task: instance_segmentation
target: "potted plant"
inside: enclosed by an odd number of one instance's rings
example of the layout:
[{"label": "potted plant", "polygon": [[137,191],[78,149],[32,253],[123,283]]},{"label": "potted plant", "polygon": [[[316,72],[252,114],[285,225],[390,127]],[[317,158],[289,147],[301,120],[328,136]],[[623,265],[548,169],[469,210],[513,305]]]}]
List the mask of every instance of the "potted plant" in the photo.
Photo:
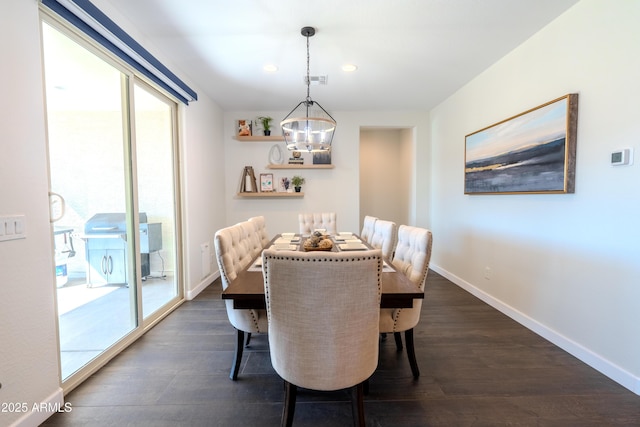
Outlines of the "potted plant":
[{"label": "potted plant", "polygon": [[265,136],[269,136],[271,133],[271,121],[274,119],[268,116],[261,116],[257,118],[259,119],[257,120],[261,121],[263,130]]},{"label": "potted plant", "polygon": [[305,182],[305,178],[297,175],[292,177],[291,182],[295,189],[295,192],[299,192],[301,191],[301,187]]}]

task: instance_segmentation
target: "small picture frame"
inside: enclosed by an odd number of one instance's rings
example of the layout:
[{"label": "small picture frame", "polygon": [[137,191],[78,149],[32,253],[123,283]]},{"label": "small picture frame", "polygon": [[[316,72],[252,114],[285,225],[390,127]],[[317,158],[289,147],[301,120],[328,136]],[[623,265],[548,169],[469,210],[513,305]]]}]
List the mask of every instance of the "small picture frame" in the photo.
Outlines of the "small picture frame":
[{"label": "small picture frame", "polygon": [[252,120],[241,119],[239,121],[238,119],[237,132],[237,136],[252,136]]},{"label": "small picture frame", "polygon": [[291,185],[290,180],[288,177],[284,177],[280,179],[280,192],[292,192],[292,188]]},{"label": "small picture frame", "polygon": [[274,189],[273,178],[273,174],[271,173],[268,173],[264,174],[260,174],[260,191],[263,192],[271,192],[275,191]]},{"label": "small picture frame", "polygon": [[328,152],[323,152],[313,153],[313,157],[312,160],[314,165],[323,164],[332,164],[331,153],[330,151]]}]

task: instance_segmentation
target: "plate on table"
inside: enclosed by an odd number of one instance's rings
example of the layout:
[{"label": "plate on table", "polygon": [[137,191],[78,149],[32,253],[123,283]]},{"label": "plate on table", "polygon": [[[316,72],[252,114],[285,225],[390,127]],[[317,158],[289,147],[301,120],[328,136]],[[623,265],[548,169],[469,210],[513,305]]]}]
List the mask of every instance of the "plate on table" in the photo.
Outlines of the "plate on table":
[{"label": "plate on table", "polygon": [[345,244],[340,244],[338,245],[341,251],[346,251],[363,250],[367,250],[368,248],[367,246],[361,243],[357,244],[353,243],[355,244],[343,243]]},{"label": "plate on table", "polygon": [[248,269],[248,271],[255,272],[263,271],[262,270],[262,257],[259,257]]},{"label": "plate on table", "polygon": [[300,236],[295,236],[295,234],[293,233],[283,233],[280,237],[275,240],[274,243],[299,243],[300,241]]},{"label": "plate on table", "polygon": [[275,244],[271,246],[270,249],[281,250],[297,250],[297,245],[291,245],[293,244],[285,245]]},{"label": "plate on table", "polygon": [[353,235],[353,233],[349,233],[341,232],[340,233],[334,236],[334,240],[338,241],[355,240],[356,240]]}]

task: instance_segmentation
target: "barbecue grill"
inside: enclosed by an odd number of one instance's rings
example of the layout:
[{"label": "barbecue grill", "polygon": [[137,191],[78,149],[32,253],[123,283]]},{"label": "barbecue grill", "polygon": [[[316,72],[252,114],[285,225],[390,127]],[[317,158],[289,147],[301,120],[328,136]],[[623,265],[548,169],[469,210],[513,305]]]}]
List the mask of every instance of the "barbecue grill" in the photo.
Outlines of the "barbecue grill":
[{"label": "barbecue grill", "polygon": [[[127,269],[127,238],[126,217],[125,213],[97,213],[85,223],[83,239],[86,243],[85,250],[87,265],[87,278],[89,287],[95,284],[128,284]],[[150,275],[149,254],[162,249],[162,240],[161,223],[148,223],[146,213],[139,213],[140,239],[141,269],[143,279]]]}]

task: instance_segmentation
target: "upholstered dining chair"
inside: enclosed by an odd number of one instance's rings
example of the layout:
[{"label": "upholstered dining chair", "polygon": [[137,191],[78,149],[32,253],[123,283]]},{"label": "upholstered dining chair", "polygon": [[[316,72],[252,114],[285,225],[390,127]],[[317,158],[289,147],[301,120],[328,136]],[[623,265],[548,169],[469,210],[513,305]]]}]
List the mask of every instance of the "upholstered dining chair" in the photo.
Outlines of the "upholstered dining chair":
[{"label": "upholstered dining chair", "polygon": [[[246,268],[262,249],[256,245],[255,229],[255,222],[245,221],[217,231],[214,236],[214,243],[217,261],[219,266],[223,291],[227,288],[242,270]],[[227,314],[230,322],[236,330],[236,338],[234,359],[229,378],[236,381],[241,364],[246,332],[247,344],[251,333],[266,333],[268,329],[266,310],[256,310],[234,309],[232,300],[225,300]]]},{"label": "upholstered dining chair", "polygon": [[[250,227],[244,230],[244,236],[249,235],[249,250],[252,258],[255,258],[261,255],[262,250],[267,247],[271,240],[266,228],[266,222],[264,216],[256,216],[248,219],[248,222],[239,223],[244,227]],[[245,347],[250,344],[251,336],[251,332],[246,332],[244,345]],[[254,229],[250,229],[252,225]]]},{"label": "upholstered dining chair", "polygon": [[381,249],[385,259],[391,260],[395,249],[397,237],[397,227],[395,222],[385,220],[377,219],[374,225],[374,230],[369,242],[372,247]]},{"label": "upholstered dining chair", "polygon": [[259,247],[259,253],[270,243],[271,239],[268,234],[266,226],[266,222],[264,216],[256,216],[252,217],[247,220],[255,226],[255,232],[254,239],[259,243],[255,246]]},{"label": "upholstered dining chair", "polygon": [[381,285],[382,258],[380,249],[355,252],[311,252],[279,251],[267,249],[263,253],[263,271],[268,322],[269,344],[272,366],[285,383],[285,399],[282,417],[282,426],[292,426],[295,409],[297,387],[314,390],[329,391],[352,388],[352,406],[354,417],[354,425],[364,426],[364,384],[376,369],[378,360],[378,346]]},{"label": "upholstered dining chair", "polygon": [[[432,232],[423,228],[401,225],[398,230],[398,240],[392,264],[395,269],[404,274],[423,291],[424,291],[430,260],[432,248]],[[380,333],[393,333],[398,351],[402,351],[402,341],[401,332],[404,332],[408,358],[414,378],[418,378],[420,374],[415,354],[413,334],[413,330],[419,321],[423,299],[414,299],[412,308],[390,309],[381,309],[380,322]]]},{"label": "upholstered dining chair", "polygon": [[326,212],[324,213],[299,213],[299,232],[303,235],[309,235],[316,229],[325,229],[328,234],[337,234],[336,216],[336,212]]},{"label": "upholstered dining chair", "polygon": [[362,230],[360,234],[361,239],[368,243],[371,241],[371,237],[373,236],[374,228],[375,223],[378,218],[371,216],[365,216],[363,221],[363,225]]}]

